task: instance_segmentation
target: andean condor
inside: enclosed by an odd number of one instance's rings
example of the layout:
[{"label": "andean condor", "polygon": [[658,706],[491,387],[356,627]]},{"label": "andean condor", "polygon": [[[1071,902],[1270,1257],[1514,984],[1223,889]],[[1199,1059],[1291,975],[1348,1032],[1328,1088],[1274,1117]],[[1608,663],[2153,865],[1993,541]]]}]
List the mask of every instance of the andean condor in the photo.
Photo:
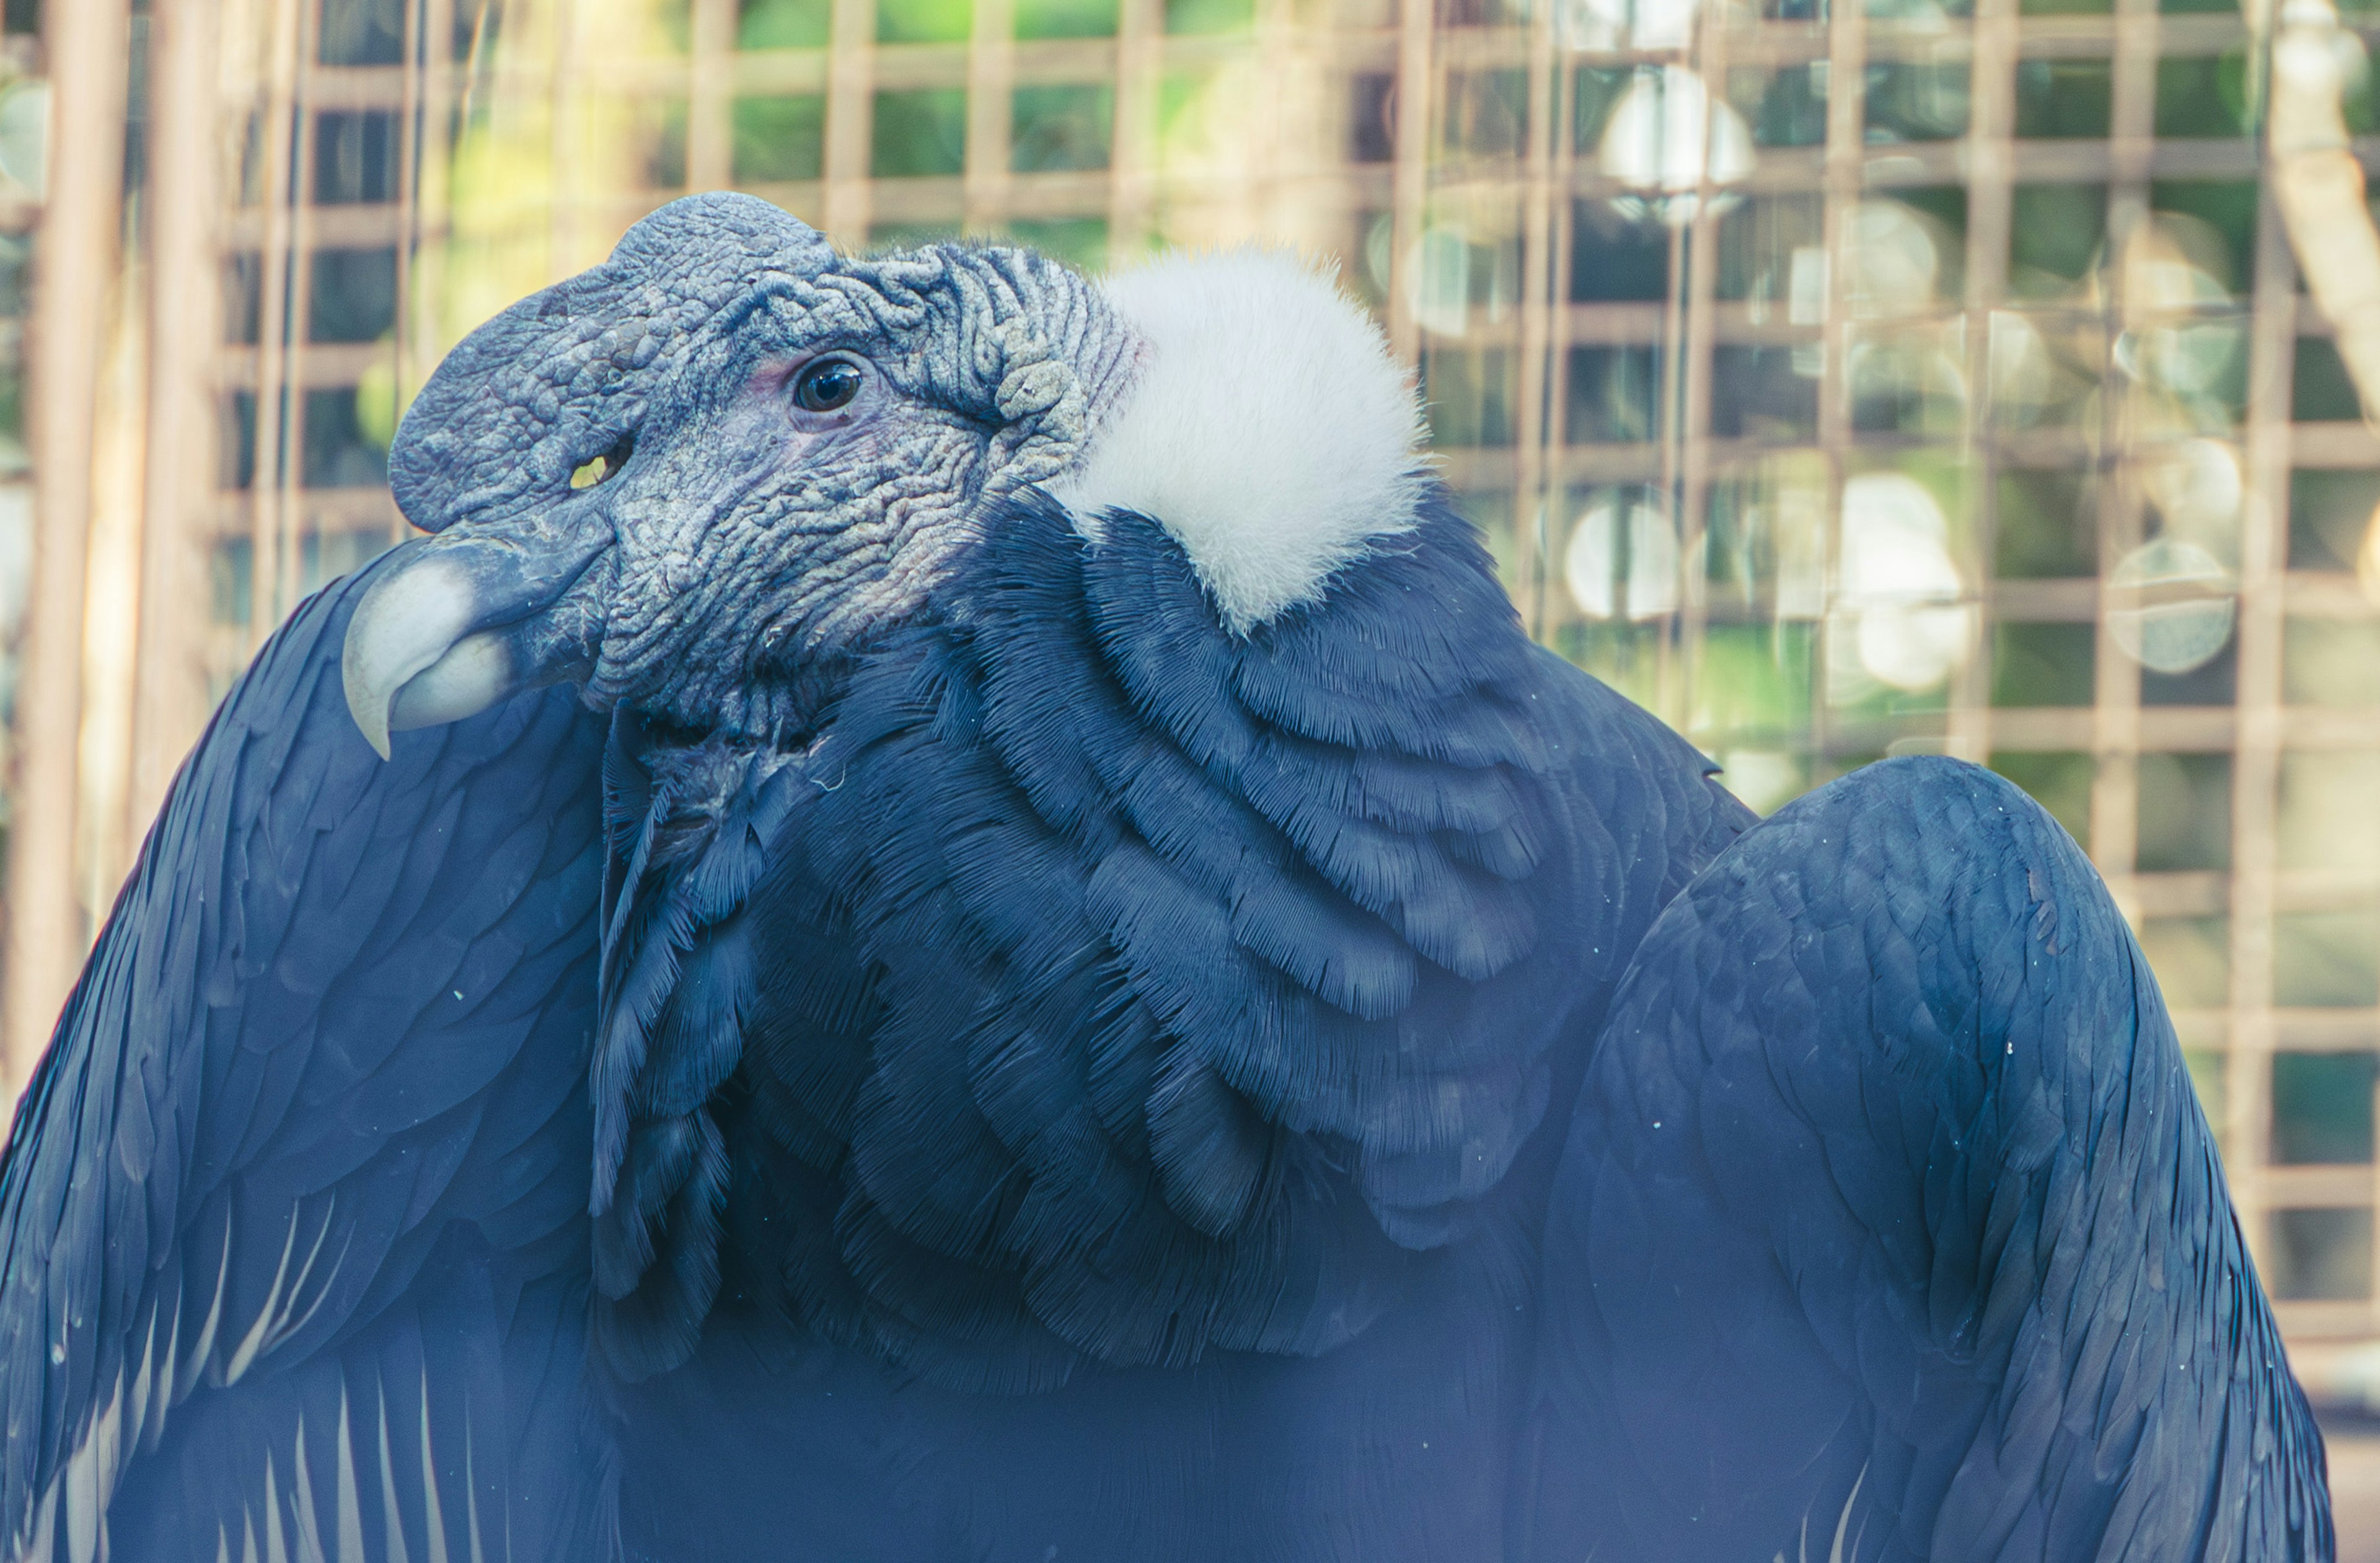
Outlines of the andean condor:
[{"label": "andean condor", "polygon": [[2329,1558],[2323,1444],[2288,1367],[2155,984],[2090,864],[2044,812],[1987,771],[1936,758],[1876,764],[1756,822],[1682,739],[1524,636],[1483,549],[1428,469],[1412,394],[1360,311],[1298,263],[1256,253],[1175,259],[1097,285],[1025,251],[956,245],[852,260],[764,202],[705,195],[642,221],[606,264],[524,300],[468,338],[409,408],[391,456],[396,501],[428,532],[300,607],[227,698],[174,788],[21,1108],[0,1181],[0,1531],[7,1557],[164,1563],[1717,1563]]}]

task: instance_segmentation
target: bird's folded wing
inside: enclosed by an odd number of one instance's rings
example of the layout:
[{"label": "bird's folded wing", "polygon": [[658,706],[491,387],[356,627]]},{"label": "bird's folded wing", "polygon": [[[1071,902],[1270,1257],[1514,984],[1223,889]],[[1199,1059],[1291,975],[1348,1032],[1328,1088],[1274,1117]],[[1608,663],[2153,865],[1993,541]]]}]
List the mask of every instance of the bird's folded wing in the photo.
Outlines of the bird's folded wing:
[{"label": "bird's folded wing", "polygon": [[1873,766],[1780,810],[1702,873],[1655,924],[1623,978],[1574,1119],[1549,1221],[1535,1448],[1534,1557],[2006,1558],[2327,1557],[2319,1444],[2244,1249],[2173,1029],[2138,947],[2081,849],[2016,788],[1977,768],[1929,758]]},{"label": "bird's folded wing", "polygon": [[338,665],[344,627],[369,571],[302,606],[232,691],[177,781],[21,1106],[0,1182],[0,1555],[28,1557],[426,1558],[537,1556],[533,1472],[576,1437],[589,1135],[584,1073],[595,1000],[601,724],[557,691],[399,741],[389,764],[371,754],[345,710]]}]

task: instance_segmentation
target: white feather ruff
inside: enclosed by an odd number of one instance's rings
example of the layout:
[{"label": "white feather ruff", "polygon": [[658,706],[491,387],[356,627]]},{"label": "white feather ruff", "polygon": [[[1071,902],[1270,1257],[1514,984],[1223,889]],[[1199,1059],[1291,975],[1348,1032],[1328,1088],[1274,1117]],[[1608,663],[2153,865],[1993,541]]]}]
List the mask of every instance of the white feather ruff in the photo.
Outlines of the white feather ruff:
[{"label": "white feather ruff", "polygon": [[1242,634],[1296,605],[1318,600],[1334,572],[1365,555],[1375,539],[1412,529],[1427,477],[1419,449],[1424,430],[1413,390],[1366,312],[1340,292],[1331,277],[1288,253],[1247,250],[1168,257],[1105,282],[1106,296],[1145,345],[1140,372],[1079,465],[1050,486],[1092,536],[1110,508],[1135,511],[1160,521],[1184,547],[1231,629]]}]

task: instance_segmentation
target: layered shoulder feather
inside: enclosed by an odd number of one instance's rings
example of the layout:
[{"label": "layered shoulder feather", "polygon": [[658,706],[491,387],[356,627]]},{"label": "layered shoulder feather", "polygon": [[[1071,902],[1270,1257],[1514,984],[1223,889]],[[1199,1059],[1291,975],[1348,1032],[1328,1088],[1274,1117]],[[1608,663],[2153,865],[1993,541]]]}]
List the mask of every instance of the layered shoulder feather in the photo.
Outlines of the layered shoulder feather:
[{"label": "layered shoulder feather", "polygon": [[[1314,601],[1236,632],[1181,541],[1146,515],[1111,511],[1089,539],[1068,511],[1036,493],[1000,511],[941,614],[861,659],[822,727],[795,752],[701,745],[708,760],[649,733],[632,764],[651,778],[724,765],[745,780],[674,794],[722,800],[715,832],[748,868],[682,875],[749,887],[736,905],[670,922],[675,970],[735,973],[729,1002],[709,975],[653,1008],[638,1036],[702,1036],[624,1066],[625,1181],[645,1134],[668,1138],[649,1158],[688,1172],[650,1200],[613,1281],[617,1367],[640,1373],[679,1359],[694,1341],[621,1327],[658,1287],[778,1307],[878,1356],[970,1387],[1052,1385],[1080,1363],[1184,1363],[1210,1348],[1314,1353],[1347,1339],[1393,1300],[1402,1277],[1468,1229],[1574,1071],[1619,964],[1658,908],[1746,818],[1689,747],[1635,708],[1527,642],[1467,525],[1437,501]],[[660,1078],[720,1085],[696,1128],[662,1127]],[[666,1208],[698,1181],[700,1212]]]}]

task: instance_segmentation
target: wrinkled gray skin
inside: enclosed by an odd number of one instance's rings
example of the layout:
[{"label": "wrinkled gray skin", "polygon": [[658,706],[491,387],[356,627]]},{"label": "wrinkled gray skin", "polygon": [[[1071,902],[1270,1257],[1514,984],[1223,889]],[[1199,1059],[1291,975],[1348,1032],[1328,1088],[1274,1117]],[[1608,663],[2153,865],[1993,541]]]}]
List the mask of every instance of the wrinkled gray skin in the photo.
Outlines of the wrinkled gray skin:
[{"label": "wrinkled gray skin", "polygon": [[[454,351],[408,410],[391,453],[391,485],[407,517],[431,533],[373,588],[354,620],[344,661],[349,702],[368,738],[385,754],[387,732],[457,720],[524,687],[574,677],[598,709],[624,703],[679,727],[768,736],[801,728],[820,673],[844,652],[915,612],[966,539],[982,503],[1065,470],[1128,384],[1140,350],[1128,330],[1082,278],[1028,251],[947,245],[867,260],[844,259],[798,220],[755,198],[713,193],[676,201],[632,229],[607,264],[515,305]],[[838,353],[863,366],[864,386],[847,407],[819,414],[795,406],[792,386],[805,366]],[[611,454],[602,481],[573,490],[573,471]]]}]

